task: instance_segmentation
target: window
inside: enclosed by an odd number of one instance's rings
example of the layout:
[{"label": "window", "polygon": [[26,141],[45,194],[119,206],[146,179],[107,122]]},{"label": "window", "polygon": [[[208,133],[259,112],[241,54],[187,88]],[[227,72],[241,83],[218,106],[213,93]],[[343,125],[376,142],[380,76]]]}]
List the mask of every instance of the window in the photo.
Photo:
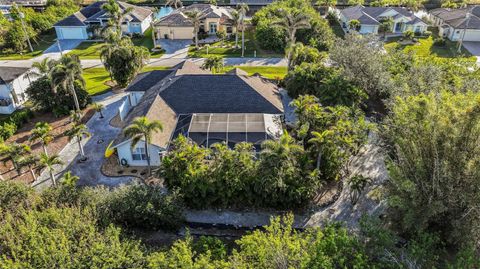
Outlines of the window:
[{"label": "window", "polygon": [[136,161],[142,160],[146,160],[146,153],[145,148],[139,147],[138,147],[132,150],[132,159]]}]

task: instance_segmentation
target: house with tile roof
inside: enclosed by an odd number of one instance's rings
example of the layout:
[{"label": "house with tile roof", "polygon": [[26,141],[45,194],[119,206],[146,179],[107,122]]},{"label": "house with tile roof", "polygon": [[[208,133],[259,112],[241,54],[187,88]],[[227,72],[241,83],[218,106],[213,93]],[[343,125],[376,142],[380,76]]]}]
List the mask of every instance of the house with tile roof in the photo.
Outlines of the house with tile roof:
[{"label": "house with tile roof", "polygon": [[0,114],[9,114],[13,113],[16,109],[22,106],[28,99],[25,91],[30,85],[30,83],[36,78],[28,76],[29,68],[15,67],[0,66]]},{"label": "house with tile roof", "polygon": [[217,31],[224,31],[228,34],[233,34],[236,30],[232,22],[231,8],[218,6],[207,4],[192,4],[192,5],[180,8],[176,10],[154,23],[155,30],[157,38],[172,39],[186,39],[191,40],[194,36],[194,28],[192,23],[186,15],[186,12],[193,10],[198,10],[202,12],[202,17],[200,23],[199,34],[204,33],[210,35],[216,35]]},{"label": "house with tile roof", "polygon": [[349,22],[353,20],[358,20],[360,23],[359,33],[364,34],[378,34],[381,23],[390,17],[393,21],[393,26],[390,32],[391,34],[398,35],[408,30],[419,33],[424,33],[427,29],[428,25],[410,11],[402,7],[365,7],[361,5],[349,7],[340,11],[339,15],[339,19],[342,27],[346,32],[350,32]]},{"label": "house with tile roof", "polygon": [[472,7],[467,7],[458,9],[442,8],[433,9],[429,12],[430,18],[433,22],[434,26],[437,26],[439,30],[439,35],[449,39],[453,41],[457,41],[463,37],[463,41],[480,41],[480,6],[474,6]]},{"label": "house with tile roof", "polygon": [[[101,8],[107,1],[98,1],[86,7],[66,18],[54,24],[55,31],[58,39],[76,39],[83,40],[87,39],[92,35],[94,31],[101,29],[107,25],[109,18],[108,14]],[[117,2],[122,12],[128,8],[134,9],[124,17],[121,27],[124,34],[129,34],[138,33],[142,34],[149,28],[153,19],[153,13],[151,9],[132,5],[118,0]]]},{"label": "house with tile roof", "polygon": [[[163,131],[154,134],[148,150],[152,165],[160,165],[161,157],[169,148],[171,141],[181,135],[200,145],[207,147],[219,142],[225,142],[231,147],[240,142],[250,142],[259,150],[262,142],[268,139],[276,139],[282,134],[282,121],[284,110],[279,88],[272,83],[258,76],[249,76],[242,71],[238,70],[221,75],[211,73],[201,69],[192,62],[186,61],[172,70],[154,71],[140,74],[129,86],[126,90],[129,94],[119,109],[121,127],[126,127],[137,117],[145,116],[151,120],[159,120],[163,125]],[[131,140],[120,134],[112,144],[118,155],[119,160],[122,165],[147,166],[145,143],[138,143],[135,147],[131,147]]]}]

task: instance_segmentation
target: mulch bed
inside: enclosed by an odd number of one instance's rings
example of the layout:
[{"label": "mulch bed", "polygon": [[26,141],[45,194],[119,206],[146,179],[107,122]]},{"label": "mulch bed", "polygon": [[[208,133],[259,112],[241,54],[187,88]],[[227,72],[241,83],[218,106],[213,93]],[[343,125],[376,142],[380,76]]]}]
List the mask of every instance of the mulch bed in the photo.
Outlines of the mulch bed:
[{"label": "mulch bed", "polygon": [[[47,122],[51,125],[53,129],[52,133],[54,137],[53,141],[46,147],[50,155],[57,154],[68,144],[68,138],[62,134],[67,130],[70,129],[72,124],[70,121],[69,116],[65,116],[58,118],[53,115],[53,113],[36,113],[29,123],[25,124],[18,130],[16,134],[9,138],[5,143],[13,143],[13,142],[26,144],[30,146],[33,153],[40,154],[43,150],[40,142],[32,143],[28,140],[31,134],[31,131],[37,122]],[[0,161],[0,173],[5,180],[14,180],[28,184],[33,182],[33,177],[27,168],[24,168],[19,172],[13,168],[13,164],[9,161]],[[86,123],[95,113],[94,109],[88,108],[82,111],[84,115],[82,118],[82,123]],[[35,169],[37,176],[40,172],[39,169]]]}]

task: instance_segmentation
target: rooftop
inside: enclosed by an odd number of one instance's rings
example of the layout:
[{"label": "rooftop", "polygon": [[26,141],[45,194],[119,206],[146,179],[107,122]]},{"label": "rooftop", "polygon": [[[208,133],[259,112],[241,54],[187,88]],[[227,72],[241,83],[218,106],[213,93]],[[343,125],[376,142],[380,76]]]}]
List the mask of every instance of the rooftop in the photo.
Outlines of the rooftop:
[{"label": "rooftop", "polygon": [[390,11],[393,11],[397,14],[394,16],[400,16],[408,18],[410,20],[409,23],[424,23],[421,19],[417,17],[410,11],[405,8],[401,7],[365,7],[361,5],[344,8],[341,12],[348,20],[358,20],[361,24],[372,25],[379,25],[383,17]]},{"label": "rooftop", "polygon": [[0,84],[6,84],[11,82],[22,75],[26,73],[29,69],[29,68],[16,67],[12,67],[0,66]]}]

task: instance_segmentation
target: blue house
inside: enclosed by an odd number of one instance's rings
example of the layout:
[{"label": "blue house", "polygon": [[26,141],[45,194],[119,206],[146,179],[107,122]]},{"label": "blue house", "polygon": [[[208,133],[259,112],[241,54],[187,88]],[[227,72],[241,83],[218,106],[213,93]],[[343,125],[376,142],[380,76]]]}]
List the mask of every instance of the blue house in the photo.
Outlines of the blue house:
[{"label": "blue house", "polygon": [[[94,35],[95,31],[100,30],[107,25],[109,18],[108,14],[102,9],[103,4],[105,4],[105,1],[98,1],[84,8],[70,16],[56,23],[54,26],[56,33],[58,39],[70,39],[85,40]],[[153,13],[151,9],[136,6],[123,2],[118,1],[117,3],[122,11],[130,7],[134,9],[126,15],[122,23],[122,29],[123,33],[128,34],[137,33],[142,34],[149,28],[153,18]]]}]

